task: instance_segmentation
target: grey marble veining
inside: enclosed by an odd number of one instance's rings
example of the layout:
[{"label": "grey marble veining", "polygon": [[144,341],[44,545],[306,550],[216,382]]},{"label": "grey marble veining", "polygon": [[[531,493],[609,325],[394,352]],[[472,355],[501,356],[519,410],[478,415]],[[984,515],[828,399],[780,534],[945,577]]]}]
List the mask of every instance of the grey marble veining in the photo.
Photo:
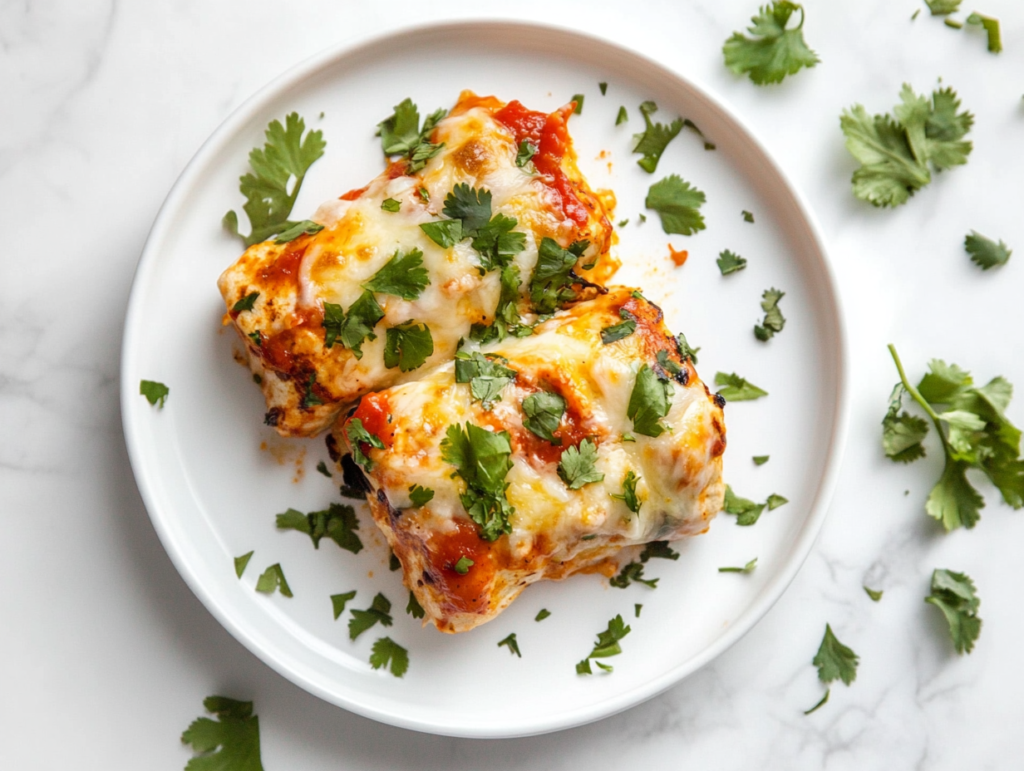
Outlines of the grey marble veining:
[{"label": "grey marble veining", "polygon": [[[255,699],[262,724],[264,766],[274,769],[678,769],[1000,769],[1021,767],[1024,675],[1019,567],[1024,515],[1009,510],[987,484],[980,487],[988,502],[977,529],[942,536],[923,512],[923,501],[942,464],[938,446],[912,467],[891,465],[879,450],[879,425],[895,375],[884,345],[893,341],[916,374],[933,355],[956,361],[984,380],[997,374],[1024,383],[1020,351],[1024,321],[1019,254],[1003,269],[983,274],[968,262],[961,240],[973,228],[1024,250],[1024,224],[1020,216],[1024,129],[1024,11],[1016,0],[987,0],[982,11],[1002,18],[1005,52],[993,57],[976,31],[947,29],[916,0],[841,3],[807,0],[806,37],[824,61],[775,88],[759,90],[722,67],[720,44],[755,11],[756,1],[544,2],[525,0],[513,7],[457,1],[438,9],[403,0],[380,4],[317,0],[286,5],[268,0],[156,3],[104,0],[0,2],[0,221],[4,234],[0,282],[0,557],[8,581],[0,596],[0,767],[14,769],[181,769],[189,756],[177,736],[215,691]],[[491,14],[548,20],[617,37],[676,68],[722,97],[749,123],[812,202],[824,231],[840,284],[851,336],[853,421],[839,486],[820,540],[788,592],[750,634],[716,661],[654,700],[592,725],[523,740],[475,741],[422,735],[374,723],[324,703],[275,674],[229,636],[186,588],[157,540],[135,487],[122,438],[118,405],[120,337],[134,267],[162,199],[199,144],[241,101],[284,69],[329,45],[410,22]],[[873,113],[890,110],[904,81],[925,92],[941,77],[977,116],[969,164],[942,175],[898,211],[875,211],[852,198],[848,180],[853,167],[837,127],[841,109],[860,101]],[[922,602],[934,566],[967,571],[978,583],[984,629],[972,656],[955,656],[938,613]],[[830,703],[811,716],[802,715],[824,692],[810,663],[827,621],[862,658],[854,685],[833,684]],[[861,586],[886,590],[881,603],[870,602]],[[1009,415],[1024,424],[1019,399]]]}]

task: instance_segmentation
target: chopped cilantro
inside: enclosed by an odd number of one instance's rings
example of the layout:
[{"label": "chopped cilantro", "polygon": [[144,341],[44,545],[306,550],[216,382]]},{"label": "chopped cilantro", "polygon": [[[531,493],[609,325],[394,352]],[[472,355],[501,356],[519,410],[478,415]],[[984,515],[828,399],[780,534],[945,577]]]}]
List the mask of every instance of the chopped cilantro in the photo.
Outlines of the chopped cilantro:
[{"label": "chopped cilantro", "polygon": [[353,553],[358,553],[364,546],[355,531],[359,529],[359,523],[353,507],[345,504],[330,503],[327,510],[316,511],[306,514],[290,508],[285,512],[276,516],[276,526],[280,529],[291,529],[308,534],[317,550],[320,541],[325,535],[335,541],[340,547]]},{"label": "chopped cilantro", "polygon": [[818,676],[821,682],[828,684],[840,678],[847,687],[855,680],[858,661],[858,656],[851,649],[844,645],[836,638],[828,623],[819,649],[812,662],[818,669]]},{"label": "chopped cilantro", "polygon": [[384,363],[387,368],[399,368],[401,372],[406,372],[416,369],[424,364],[426,360],[434,351],[433,339],[429,329],[425,324],[418,323],[412,320],[408,320],[400,324],[386,329],[386,339],[384,353]]},{"label": "chopped cilantro", "polygon": [[987,48],[989,52],[998,53],[1003,50],[1001,39],[1000,24],[998,19],[982,15],[976,12],[972,12],[966,19],[966,24],[982,26],[987,34]]},{"label": "chopped cilantro", "polygon": [[390,671],[393,676],[402,678],[408,669],[409,663],[408,651],[388,637],[384,637],[377,640],[373,645],[370,660],[371,668],[376,669],[387,668],[390,662]]},{"label": "chopped cilantro", "polygon": [[996,242],[972,230],[970,234],[966,236],[964,246],[972,261],[984,270],[1000,265],[1006,264],[1012,253],[1003,241]]},{"label": "chopped cilantro", "polygon": [[657,352],[656,360],[659,366],[671,376],[676,376],[683,372],[681,367],[669,358],[667,350],[661,350]]},{"label": "chopped cilantro", "polygon": [[598,85],[602,96],[606,95],[608,83],[606,82],[600,82]]},{"label": "chopped cilantro", "polygon": [[642,583],[653,589],[656,588],[659,579],[643,579],[644,565],[639,562],[631,562],[621,568],[618,575],[610,579],[609,583],[614,587],[623,589],[629,586],[633,582]]},{"label": "chopped cilantro", "polygon": [[761,466],[768,462],[770,456],[765,455],[763,456],[753,456],[752,460],[756,466]]},{"label": "chopped cilantro", "polygon": [[560,444],[561,440],[555,438],[554,433],[558,428],[565,411],[566,403],[562,397],[554,393],[541,391],[529,395],[522,402],[523,411],[526,416],[523,422],[524,427],[540,437],[554,444]]},{"label": "chopped cilantro", "polygon": [[417,188],[417,192],[422,200],[426,203],[429,203],[430,199],[430,195],[428,190],[424,186],[420,186]]},{"label": "chopped cilantro", "polygon": [[601,330],[601,337],[603,345],[607,345],[629,336],[635,331],[637,323],[636,317],[626,309],[620,307],[619,314],[622,322],[605,328]]},{"label": "chopped cilantro", "polygon": [[256,591],[267,594],[271,594],[277,589],[283,596],[291,598],[293,594],[287,582],[282,569],[280,563],[275,563],[267,568],[258,579],[255,587]]},{"label": "chopped cilantro", "polygon": [[551,612],[546,609],[541,609],[537,614],[535,618],[535,622],[539,622],[551,616]]},{"label": "chopped cilantro", "polygon": [[741,213],[744,220],[749,223],[754,223],[754,216],[750,211],[743,210]]},{"label": "chopped cilantro", "polygon": [[576,665],[577,674],[593,674],[590,665],[590,659],[605,658],[621,654],[622,652],[620,641],[631,632],[631,628],[623,622],[622,615],[617,615],[609,621],[607,629],[599,633],[592,651],[587,658]]},{"label": "chopped cilantro", "polygon": [[628,218],[621,220],[617,223],[617,227],[621,228],[626,226],[630,222],[629,218]]},{"label": "chopped cilantro", "polygon": [[422,129],[420,129],[418,107],[407,97],[400,104],[395,106],[393,115],[378,124],[378,134],[381,138],[382,149],[385,156],[403,156],[408,159],[408,173],[415,173],[422,169],[428,160],[440,152],[444,145],[430,143],[429,138],[435,126],[448,113],[443,109],[438,109],[424,120]]},{"label": "chopped cilantro", "polygon": [[464,236],[472,236],[489,223],[492,211],[492,196],[489,190],[482,188],[478,190],[465,183],[455,185],[446,198],[442,213],[452,219],[461,220]]},{"label": "chopped cilantro", "polygon": [[638,371],[627,409],[627,415],[633,422],[634,430],[640,434],[652,437],[659,437],[667,428],[659,421],[667,415],[671,407],[671,400],[674,390],[670,382],[662,379],[645,362]]},{"label": "chopped cilantro", "polygon": [[873,590],[866,586],[862,586],[863,589],[873,602],[879,602],[882,598],[883,594],[883,590]]},{"label": "chopped cilantro", "polygon": [[372,471],[374,463],[364,452],[361,445],[366,444],[373,448],[384,449],[384,445],[380,438],[370,433],[364,426],[360,418],[353,418],[345,426],[345,433],[354,461],[363,467],[366,472]]},{"label": "chopped cilantro", "polygon": [[604,474],[596,469],[596,462],[598,457],[596,444],[588,438],[584,438],[580,443],[578,448],[569,445],[562,453],[558,469],[558,474],[571,490],[577,490],[588,484],[599,482],[604,479]]},{"label": "chopped cilantro", "polygon": [[717,372],[715,376],[715,385],[720,388],[719,393],[729,402],[755,400],[767,396],[767,392],[734,373],[727,374],[722,372]]},{"label": "chopped cilantro", "polygon": [[401,569],[401,563],[397,556],[393,553],[395,552],[389,550],[389,570],[393,572]]},{"label": "chopped cilantro", "polygon": [[475,564],[474,561],[462,555],[454,566],[455,572],[461,575],[466,575],[471,567]]},{"label": "chopped cilantro", "polygon": [[520,658],[522,658],[515,633],[511,633],[505,638],[497,643],[498,648],[504,646],[508,647],[510,654],[513,654]]},{"label": "chopped cilantro", "polygon": [[382,210],[390,213],[396,213],[400,211],[402,201],[391,198],[387,198],[382,202],[381,207]]},{"label": "chopped cilantro", "polygon": [[722,276],[725,276],[739,271],[745,268],[747,264],[746,259],[728,250],[723,250],[716,262],[720,271]]},{"label": "chopped cilantro", "polygon": [[977,615],[980,604],[973,581],[965,574],[936,568],[932,573],[931,594],[924,600],[939,608],[945,616],[956,651],[960,654],[971,652],[980,633],[982,621]]},{"label": "chopped cilantro", "polygon": [[538,150],[538,147],[529,141],[525,139],[519,143],[517,154],[516,161],[517,167],[522,168],[527,166]]},{"label": "chopped cilantro", "polygon": [[697,354],[701,347],[693,348],[689,345],[685,336],[682,332],[676,336],[676,341],[680,356],[684,362],[689,358],[694,364],[698,364]]},{"label": "chopped cilantro", "polygon": [[333,614],[334,620],[338,619],[344,611],[348,602],[354,599],[357,593],[355,589],[348,592],[331,595],[330,598],[332,602]]},{"label": "chopped cilantro", "polygon": [[718,567],[718,573],[736,573],[749,574],[756,568],[757,562],[756,556],[742,567]]},{"label": "chopped cilantro", "polygon": [[363,288],[371,292],[394,295],[406,300],[413,300],[419,297],[425,287],[430,284],[427,270],[423,266],[423,253],[418,249],[413,249],[403,255],[398,249],[390,260],[367,282],[363,284]]},{"label": "chopped cilantro", "polygon": [[585,98],[583,94],[574,94],[570,101],[576,102],[573,113],[577,115],[581,114],[583,109],[584,99]]},{"label": "chopped cilantro", "polygon": [[958,10],[962,0],[925,0],[926,5],[928,6],[932,15],[945,15],[956,12]]},{"label": "chopped cilantro", "polygon": [[251,311],[260,294],[259,292],[253,292],[246,295],[235,303],[232,308],[233,312]]},{"label": "chopped cilantro", "polygon": [[786,321],[778,307],[778,302],[786,295],[782,291],[772,288],[763,293],[761,307],[765,314],[762,324],[754,326],[754,334],[757,339],[763,342],[768,340],[783,329]]},{"label": "chopped cilantro", "polygon": [[[1020,456],[1020,431],[1004,416],[1012,396],[1012,385],[1002,377],[995,377],[986,386],[975,387],[970,373],[937,359],[930,362],[929,369],[916,388],[910,385],[894,347],[890,344],[889,349],[898,370],[902,385],[932,420],[943,447],[945,463],[942,475],[926,501],[926,513],[941,522],[947,531],[960,527],[972,528],[977,523],[984,500],[967,479],[965,473],[969,467],[983,472],[1001,493],[1004,500],[1015,509],[1024,506],[1024,460]],[[896,451],[893,460],[913,460],[924,455],[918,439],[924,435],[920,423],[913,424],[901,417],[902,425],[908,424],[916,431],[902,440],[889,425],[883,429],[883,442]],[[936,405],[945,404],[949,409],[938,413]],[[918,444],[910,444],[911,439],[917,439]],[[896,412],[890,404],[890,414]]]},{"label": "chopped cilantro", "polygon": [[186,765],[186,771],[263,771],[261,759],[259,724],[258,716],[253,714],[253,701],[239,701],[223,696],[209,696],[203,702],[206,710],[217,717],[217,721],[202,716],[193,721],[181,736],[182,743],[190,746],[195,755]]},{"label": "chopped cilantro", "polygon": [[788,499],[780,495],[772,493],[767,497],[766,502],[769,512],[789,502]]},{"label": "chopped cilantro", "polygon": [[698,210],[706,201],[705,194],[692,186],[676,174],[672,174],[650,186],[645,202],[646,208],[656,211],[660,216],[663,231],[667,234],[691,235],[706,228],[703,216]]},{"label": "chopped cilantro", "polygon": [[247,247],[261,242],[276,234],[282,234],[297,224],[288,219],[299,193],[309,167],[322,156],[326,145],[321,131],[310,131],[303,137],[305,121],[294,112],[286,116],[284,127],[278,120],[271,121],[265,132],[266,143],[262,149],[254,148],[248,156],[252,171],[240,177],[240,192],[247,198],[243,208],[252,226],[248,237],[238,231],[238,216],[233,209],[224,214],[222,225],[232,234],[241,237]]},{"label": "chopped cilantro", "polygon": [[[648,173],[653,173],[656,169],[659,161],[668,144],[678,135],[683,126],[683,119],[677,118],[668,125],[653,122],[650,116],[659,109],[653,101],[644,101],[639,108],[645,122],[645,131],[639,134],[634,135],[635,143],[633,152],[644,156],[638,161],[638,165]],[[649,203],[647,208],[654,208]]]},{"label": "chopped cilantro", "polygon": [[305,392],[302,399],[301,406],[304,410],[315,406],[319,406],[324,404],[323,400],[318,396],[314,390],[316,382],[316,372],[311,372],[305,387]]},{"label": "chopped cilantro", "polygon": [[620,106],[618,113],[616,118],[615,125],[620,125],[624,123],[628,122],[628,114],[626,109],[624,106]]},{"label": "chopped cilantro", "polygon": [[811,714],[827,703],[829,699],[830,693],[830,688],[826,689],[825,693],[819,702],[809,709],[804,712],[805,716]]},{"label": "chopped cilantro", "polygon": [[234,563],[236,575],[239,579],[242,577],[249,562],[255,551],[251,551],[236,558],[234,558]]},{"label": "chopped cilantro", "polygon": [[322,460],[317,463],[316,470],[327,478],[332,478],[332,473],[328,469],[325,462]]},{"label": "chopped cilantro", "polygon": [[529,284],[530,298],[535,312],[542,314],[553,313],[565,303],[575,298],[576,294],[572,289],[572,285],[576,279],[573,269],[576,263],[589,246],[589,241],[576,241],[567,249],[562,249],[556,241],[546,236],[542,238],[538,253],[538,261]]},{"label": "chopped cilantro", "polygon": [[621,494],[610,494],[611,498],[623,501],[631,512],[638,514],[642,505],[636,494],[636,486],[639,479],[633,470],[629,470],[626,475],[623,481],[623,489]]},{"label": "chopped cilantro", "polygon": [[757,522],[767,503],[758,504],[750,500],[738,497],[733,492],[730,485],[726,485],[723,509],[726,513],[737,515],[737,524],[741,526],[751,526]]},{"label": "chopped cilantro", "polygon": [[322,325],[325,330],[325,345],[329,350],[339,338],[342,345],[352,351],[357,359],[361,359],[363,354],[361,348],[362,342],[367,339],[376,340],[373,328],[384,316],[384,312],[370,291],[364,291],[360,297],[354,302],[347,313],[343,312],[340,305],[325,302]]},{"label": "chopped cilantro", "polygon": [[480,528],[480,536],[487,541],[494,541],[503,533],[511,532],[510,518],[515,512],[505,496],[506,487],[505,477],[512,466],[510,436],[507,431],[492,432],[468,422],[464,431],[459,423],[449,426],[445,438],[441,443],[442,460],[456,467],[458,476],[466,483],[466,491],[460,495],[460,499],[469,516]]},{"label": "chopped cilantro", "polygon": [[409,591],[409,598],[406,609],[406,612],[414,618],[419,619],[423,619],[425,616],[425,612],[423,608],[412,591]]},{"label": "chopped cilantro", "polygon": [[515,370],[507,368],[501,362],[508,361],[501,357],[475,352],[471,354],[458,352],[455,361],[455,383],[469,383],[472,399],[481,401],[484,410],[490,410],[494,402],[501,400],[501,392],[516,376]]},{"label": "chopped cilantro", "polygon": [[169,388],[165,385],[157,381],[144,380],[140,380],[140,395],[143,395],[151,405],[162,409],[169,395]]},{"label": "chopped cilantro", "polygon": [[435,491],[429,488],[425,488],[418,485],[414,485],[409,488],[410,500],[413,506],[418,508],[423,506],[430,502],[434,497]]},{"label": "chopped cilantro", "polygon": [[645,563],[654,558],[666,559],[676,561],[679,559],[679,553],[672,549],[668,541],[653,541],[646,544],[640,556],[641,562]]},{"label": "chopped cilantro", "polygon": [[299,236],[308,234],[313,235],[323,230],[324,226],[310,220],[303,220],[295,223],[280,233],[275,240],[275,244],[283,244],[288,243],[298,238]]},{"label": "chopped cilantro", "polygon": [[[781,82],[786,76],[794,74],[802,68],[812,68],[821,60],[807,45],[801,32],[805,20],[803,7],[788,0],[773,0],[771,6],[763,6],[751,20],[752,24],[747,31],[755,37],[748,37],[736,31],[724,44],[723,51],[726,66],[737,75],[747,74],[755,84],[762,85]],[[800,11],[800,22],[795,28],[787,29],[788,22],[795,11]]]},{"label": "chopped cilantro", "polygon": [[390,614],[391,608],[391,603],[382,593],[378,593],[372,602],[371,607],[365,610],[351,609],[352,617],[349,621],[348,627],[350,639],[355,640],[361,634],[379,623],[386,627],[392,626],[393,619]]},{"label": "chopped cilantro", "polygon": [[840,124],[849,151],[861,165],[853,174],[852,181],[855,196],[878,207],[893,207],[905,203],[913,193],[931,182],[929,162],[939,171],[965,164],[972,149],[972,142],[962,140],[973,124],[973,115],[968,112],[956,113],[961,101],[950,87],[934,91],[930,100],[915,93],[908,84],[904,84],[900,94],[902,103],[894,109],[895,117],[888,115],[869,116],[861,104],[855,105],[840,116]]},{"label": "chopped cilantro", "polygon": [[427,236],[439,246],[446,249],[450,248],[463,239],[462,226],[462,221],[457,219],[449,219],[430,222],[420,224],[420,227]]}]

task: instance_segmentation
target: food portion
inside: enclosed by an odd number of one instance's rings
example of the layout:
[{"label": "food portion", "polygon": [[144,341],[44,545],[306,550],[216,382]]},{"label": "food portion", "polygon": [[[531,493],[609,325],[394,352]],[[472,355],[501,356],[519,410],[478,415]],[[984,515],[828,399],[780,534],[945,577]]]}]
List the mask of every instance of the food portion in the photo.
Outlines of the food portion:
[{"label": "food portion", "polygon": [[273,239],[254,244],[220,277],[219,286],[227,307],[225,323],[232,323],[245,343],[250,365],[267,398],[266,422],[284,436],[311,436],[329,426],[342,411],[370,392],[414,379],[426,368],[451,360],[461,339],[500,341],[508,336],[525,335],[538,314],[550,314],[567,300],[589,296],[613,274],[617,264],[608,252],[612,236],[606,203],[590,189],[579,171],[567,126],[574,103],[547,115],[466,91],[446,117],[442,110],[427,119],[421,131],[417,109],[406,99],[380,127],[385,154],[402,156],[373,181],[322,205],[308,223],[300,223]]},{"label": "food portion", "polygon": [[665,329],[661,311],[633,289],[616,287],[594,299],[579,302],[537,325],[530,336],[462,347],[453,360],[418,375],[416,380],[363,396],[355,411],[336,425],[327,443],[340,456],[351,480],[356,463],[361,469],[371,511],[403,568],[405,579],[431,622],[443,632],[464,632],[495,617],[529,584],[542,579],[560,579],[579,572],[615,573],[620,556],[634,556],[635,546],[700,534],[723,505],[722,454],[726,446],[722,398],[709,392],[675,338]]}]

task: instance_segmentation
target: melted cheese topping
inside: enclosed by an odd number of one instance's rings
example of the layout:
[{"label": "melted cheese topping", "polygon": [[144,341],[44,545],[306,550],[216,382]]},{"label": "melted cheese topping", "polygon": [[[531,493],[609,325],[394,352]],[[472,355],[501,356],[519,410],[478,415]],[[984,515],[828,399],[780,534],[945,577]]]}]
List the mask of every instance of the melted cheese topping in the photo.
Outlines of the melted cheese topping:
[{"label": "melted cheese topping", "polygon": [[[433,622],[444,631],[462,631],[492,618],[529,582],[587,569],[625,547],[702,533],[722,505],[721,456],[725,446],[722,406],[708,391],[689,362],[681,363],[674,341],[662,326],[660,310],[618,287],[596,300],[583,302],[536,327],[535,335],[483,347],[482,351],[505,357],[516,374],[489,411],[471,397],[470,384],[456,384],[451,361],[420,377],[371,397],[377,414],[387,414],[376,423],[386,450],[366,450],[374,465],[369,475],[376,518],[406,570],[406,577]],[[451,564],[437,561],[438,543],[467,527],[476,532],[459,498],[466,485],[452,476],[454,468],[443,460],[440,446],[449,425],[470,423],[511,434],[513,466],[506,476],[508,501],[514,508],[510,534],[493,542],[458,540],[474,563],[484,553],[494,564],[485,586],[472,599],[452,588]],[[665,351],[686,373],[676,377],[668,414],[661,422],[670,429],[655,438],[636,433],[626,412],[639,368],[644,363],[656,368],[658,351]],[[555,447],[523,426],[522,400],[541,389],[558,393],[568,405],[557,434],[564,446]],[[597,444],[596,468],[605,479],[572,491],[557,474],[561,451],[586,437]],[[639,320],[635,333],[604,346],[600,330],[620,322],[622,307]],[[629,470],[639,477],[636,489],[640,513],[631,512],[619,495]],[[413,484],[432,489],[435,497],[421,509],[412,508],[409,491]],[[365,399],[353,417],[368,416]],[[344,445],[344,429],[339,425],[335,436]],[[636,441],[622,441],[630,432]]]},{"label": "melted cheese topping", "polygon": [[[405,161],[398,161],[363,190],[323,204],[312,218],[326,228],[282,246],[269,241],[251,247],[218,281],[232,322],[246,343],[253,371],[261,375],[269,410],[267,420],[285,435],[312,435],[328,425],[348,405],[366,393],[418,377],[420,370],[404,373],[384,366],[385,329],[412,319],[428,326],[435,347],[426,367],[449,360],[474,323],[491,324],[501,294],[498,271],[481,274],[479,258],[468,239],[446,249],[431,241],[419,226],[443,218],[444,200],[457,183],[491,191],[493,212],[516,218],[515,230],[525,233],[525,249],[513,258],[522,278],[521,293],[526,291],[543,237],[551,237],[565,247],[577,239],[592,242],[578,263],[580,274],[592,281],[605,281],[618,265],[607,253],[612,231],[601,199],[590,191],[579,172],[567,135],[557,171],[571,182],[569,198],[550,176],[516,166],[517,134],[497,118],[504,103],[464,92],[451,115],[438,123],[430,140],[445,146],[418,174],[405,175]],[[431,282],[414,301],[382,293],[374,295],[385,315],[375,329],[376,339],[363,341],[361,359],[337,342],[331,349],[324,348],[323,303],[334,303],[346,310],[361,296],[363,285],[399,251],[405,253],[419,248]],[[253,292],[260,292],[252,312],[230,312],[235,302]],[[566,208],[570,202],[588,212],[582,224]],[[401,201],[398,213],[382,210],[381,203],[389,198]],[[584,272],[581,266],[596,261],[599,267]],[[259,332],[259,345],[251,336]]]}]

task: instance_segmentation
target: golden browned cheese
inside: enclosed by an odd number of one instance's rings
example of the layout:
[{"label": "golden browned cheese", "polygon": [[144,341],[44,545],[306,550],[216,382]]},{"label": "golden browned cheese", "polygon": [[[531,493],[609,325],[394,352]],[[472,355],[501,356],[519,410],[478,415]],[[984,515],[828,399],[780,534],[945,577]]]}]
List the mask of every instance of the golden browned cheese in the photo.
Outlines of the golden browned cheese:
[{"label": "golden browned cheese", "polygon": [[[724,401],[705,387],[690,360],[682,361],[675,338],[664,327],[661,310],[627,288],[613,287],[604,295],[575,305],[536,327],[534,335],[483,346],[480,350],[516,373],[491,406],[473,398],[470,383],[456,383],[454,361],[422,374],[417,380],[364,396],[354,414],[334,427],[334,446],[348,448],[347,429],[357,419],[385,448],[359,444],[368,459],[368,499],[373,517],[402,565],[405,581],[427,613],[425,618],[443,632],[464,632],[497,616],[529,583],[590,571],[612,573],[621,555],[632,556],[640,545],[659,540],[672,540],[703,533],[723,504],[722,455],[725,448]],[[444,459],[442,444],[451,426],[471,424],[493,432],[508,432],[512,461],[505,495],[513,510],[509,531],[486,541],[462,502],[467,483],[453,475],[457,468]],[[628,411],[640,368],[646,367],[669,386],[667,414],[660,420],[666,430],[656,437],[638,433]],[[523,400],[543,390],[562,397],[566,407],[551,442],[526,428]],[[596,445],[595,469],[604,477],[573,490],[558,473],[562,453],[586,440]],[[635,320],[635,332],[605,345],[600,332],[626,319]],[[637,513],[621,498],[629,474],[636,478]],[[433,498],[421,507],[414,506],[409,493],[414,486],[434,490]],[[464,574],[455,568],[463,556],[473,564]]]},{"label": "golden browned cheese", "polygon": [[[428,326],[434,349],[425,367],[451,360],[459,340],[467,337],[473,324],[492,324],[501,292],[499,270],[484,271],[469,239],[444,249],[429,238],[419,225],[442,219],[445,199],[457,183],[491,192],[493,213],[516,218],[515,230],[525,234],[525,248],[512,260],[520,274],[520,311],[529,312],[526,293],[542,239],[549,236],[565,248],[577,241],[590,241],[575,269],[580,278],[603,285],[619,265],[608,252],[613,236],[603,198],[591,191],[578,168],[566,125],[572,105],[548,115],[527,110],[520,105],[464,92],[450,114],[436,125],[430,140],[445,147],[418,172],[409,174],[406,161],[397,161],[368,185],[322,205],[311,218],[325,229],[282,245],[270,240],[250,247],[218,280],[228,312],[224,322],[233,324],[245,345],[252,371],[260,376],[267,407],[266,421],[285,436],[312,436],[326,427],[345,409],[367,393],[418,377],[420,370],[404,373],[384,365],[385,330],[411,319]],[[431,283],[413,301],[380,292],[374,295],[385,315],[362,345],[362,357],[336,340],[331,348],[325,347],[324,303],[337,305],[347,312],[363,292],[363,285],[395,255],[419,249]],[[516,162],[521,141],[538,148],[531,163],[521,167]],[[260,293],[251,311],[233,312],[234,303],[254,292]],[[397,212],[383,210],[381,204],[388,198],[401,202]]]}]

